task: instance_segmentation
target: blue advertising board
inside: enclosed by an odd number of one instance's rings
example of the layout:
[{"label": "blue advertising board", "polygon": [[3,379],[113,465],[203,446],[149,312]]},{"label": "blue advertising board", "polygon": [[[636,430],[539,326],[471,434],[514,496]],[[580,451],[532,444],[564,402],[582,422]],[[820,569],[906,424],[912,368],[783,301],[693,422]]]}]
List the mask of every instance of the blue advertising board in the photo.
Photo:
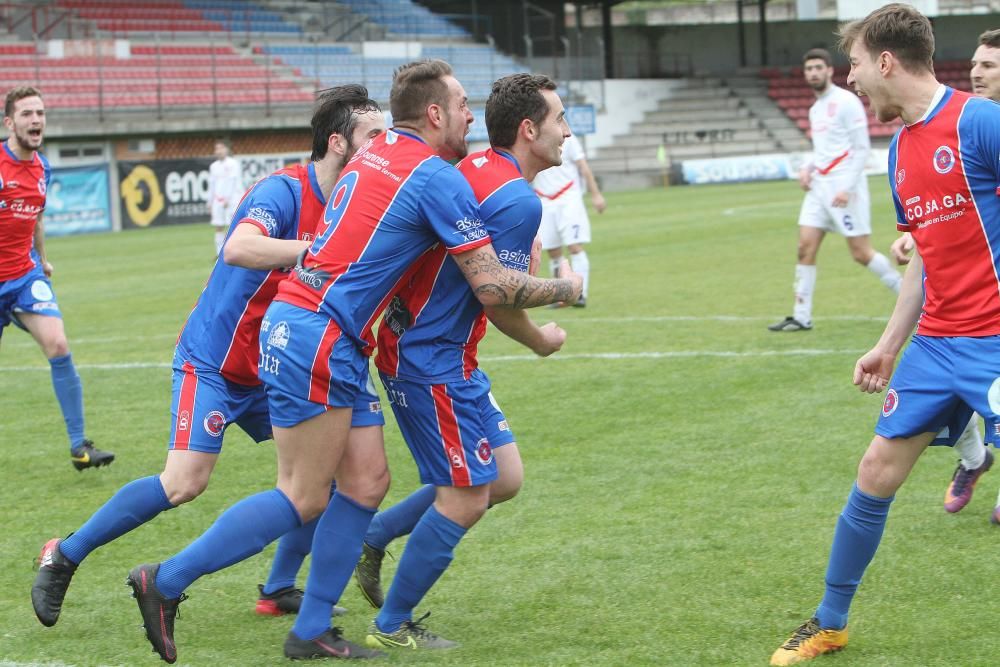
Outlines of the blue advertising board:
[{"label": "blue advertising board", "polygon": [[112,227],[110,203],[109,178],[107,165],[98,165],[74,167],[53,167],[50,182],[47,189],[44,213],[45,236],[57,236],[84,233],[110,231]]}]

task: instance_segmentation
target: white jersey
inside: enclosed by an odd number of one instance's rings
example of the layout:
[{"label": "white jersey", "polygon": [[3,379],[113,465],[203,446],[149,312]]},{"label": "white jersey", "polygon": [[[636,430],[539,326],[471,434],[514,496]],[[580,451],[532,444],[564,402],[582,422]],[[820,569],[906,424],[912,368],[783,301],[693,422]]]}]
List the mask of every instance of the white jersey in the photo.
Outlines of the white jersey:
[{"label": "white jersey", "polygon": [[565,139],[562,152],[562,164],[545,169],[537,174],[532,184],[534,189],[544,204],[565,194],[581,194],[583,190],[580,172],[576,162],[586,157],[583,147],[575,136],[570,136]]},{"label": "white jersey", "polygon": [[809,109],[809,117],[813,146],[812,170],[814,176],[834,178],[845,184],[845,189],[853,190],[862,174],[870,149],[867,114],[858,96],[847,90],[831,84]]},{"label": "white jersey", "polygon": [[210,174],[209,197],[209,204],[219,204],[227,208],[235,206],[243,196],[242,180],[239,163],[235,158],[230,156],[223,159],[212,162],[209,169]]}]

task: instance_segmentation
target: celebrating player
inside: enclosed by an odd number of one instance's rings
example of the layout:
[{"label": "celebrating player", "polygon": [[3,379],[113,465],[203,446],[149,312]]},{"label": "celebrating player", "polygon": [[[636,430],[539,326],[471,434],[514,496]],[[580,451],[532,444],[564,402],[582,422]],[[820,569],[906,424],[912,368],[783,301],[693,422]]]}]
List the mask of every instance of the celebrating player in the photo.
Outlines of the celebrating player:
[{"label": "celebrating player", "polygon": [[817,272],[816,256],[827,231],[837,232],[845,237],[853,259],[870,270],[889,288],[898,292],[900,276],[884,255],[874,250],[871,245],[870,200],[867,180],[863,171],[870,149],[867,116],[862,104],[854,94],[832,83],[834,70],[829,52],[819,48],[809,50],[803,57],[804,78],[815,93],[816,101],[810,108],[809,116],[813,147],[813,160],[800,169],[799,182],[806,194],[799,215],[798,263],[795,270],[793,314],[770,326],[771,331],[801,331],[812,329],[812,301]]},{"label": "celebrating player", "polygon": [[[524,472],[513,433],[492,394],[488,377],[477,367],[477,345],[486,332],[486,314],[505,333],[544,357],[560,349],[566,334],[553,323],[538,328],[523,311],[483,306],[469,289],[460,269],[440,246],[416,264],[392,298],[379,329],[376,363],[399,427],[417,463],[421,480],[436,492],[424,486],[391,510],[396,524],[406,516],[416,522],[391,587],[365,641],[372,647],[449,648],[457,644],[438,636],[411,618],[413,610],[448,566],[459,540],[482,516],[488,507],[513,497],[520,487]],[[570,134],[554,81],[544,76],[516,73],[495,82],[486,104],[486,122],[492,148],[466,157],[458,165],[479,201],[482,221],[502,262],[514,270],[527,271],[543,208],[529,183],[540,170],[560,163],[563,140]],[[365,594],[377,603],[381,589]],[[358,583],[373,583],[362,576]],[[358,571],[372,573],[361,565]]]},{"label": "celebrating player", "polygon": [[[220,452],[226,427],[235,422],[257,442],[272,437],[264,389],[257,376],[259,325],[264,312],[286,272],[277,269],[291,266],[315,234],[315,227],[339,173],[358,145],[385,130],[381,111],[362,86],[344,86],[329,90],[320,98],[312,120],[313,142],[312,163],[284,168],[257,183],[242,199],[223,254],[181,333],[175,350],[171,431],[166,462],[162,474],[135,480],[124,486],[81,527],[65,539],[51,539],[42,549],[39,570],[32,589],[32,602],[38,619],[47,627],[56,624],[71,579],[79,565],[89,553],[166,511],[196,498],[205,490]],[[315,521],[285,535],[279,543],[269,581],[262,588],[258,608],[262,613],[296,612],[302,593],[294,588],[295,575],[310,547]],[[353,412],[351,437],[381,450],[383,416],[373,390],[360,393]],[[387,478],[387,468],[376,459],[371,462],[372,475]],[[173,609],[165,609],[165,622],[173,624]],[[165,659],[172,655],[172,648],[165,648]]]},{"label": "celebrating player", "polygon": [[[208,531],[177,556],[159,565],[138,566],[132,575],[150,641],[162,657],[174,647],[172,628],[156,623],[160,609],[175,609],[183,590],[198,577],[244,559],[283,534],[322,514],[313,541],[312,565],[300,611],[283,647],[286,657],[368,657],[379,654],[347,641],[330,623],[331,609],[343,590],[360,555],[362,539],[385,489],[374,493],[363,468],[343,471],[343,460],[383,461],[382,447],[348,441],[351,409],[368,380],[367,359],[374,345],[371,329],[410,265],[439,242],[455,257],[479,298],[488,305],[528,307],[579,297],[580,277],[543,281],[503,267],[493,249],[467,182],[445,160],[465,156],[467,127],[472,121],[464,90],[443,61],[426,61],[402,67],[395,75],[390,97],[391,110],[398,127],[363,145],[347,165],[329,200],[320,233],[289,279],[283,282],[261,325],[259,377],[267,384],[270,411],[278,452],[277,488],[245,498],[225,512]],[[214,558],[191,568],[192,555],[210,553]],[[330,485],[336,475],[338,489],[330,499]]]},{"label": "celebrating player", "polygon": [[85,438],[82,384],[70,353],[61,314],[49,279],[54,269],[45,254],[43,214],[50,175],[49,163],[37,150],[42,144],[46,123],[45,108],[39,90],[23,86],[12,89],[6,96],[4,122],[8,132],[0,158],[0,187],[4,198],[0,205],[0,223],[5,228],[0,238],[0,333],[11,322],[31,334],[50,363],[52,384],[64,419],[69,438],[71,462],[78,471],[110,464],[115,458],[113,453],[96,449],[91,440]]},{"label": "celebrating player", "polygon": [[[1000,107],[990,101],[946,87],[935,79],[933,66],[934,38],[930,22],[910,5],[890,4],[841,29],[841,45],[851,58],[849,81],[859,93],[868,96],[878,119],[884,122],[900,117],[905,124],[889,146],[889,179],[900,231],[910,231],[917,248],[904,276],[896,306],[877,345],[857,361],[853,382],[867,393],[888,389],[874,437],[859,465],[857,480],[837,523],[826,576],[826,592],[813,618],[802,625],[772,656],[773,665],[791,665],[846,646],[849,608],[856,589],[881,540],[891,501],[922,452],[945,426],[957,437],[975,409],[984,418],[991,443],[1000,439],[1000,407],[993,389],[1000,374],[1000,302],[997,261],[991,250],[1000,240],[1000,204],[995,193],[1000,182]],[[917,330],[894,372],[895,360],[916,325]]]}]

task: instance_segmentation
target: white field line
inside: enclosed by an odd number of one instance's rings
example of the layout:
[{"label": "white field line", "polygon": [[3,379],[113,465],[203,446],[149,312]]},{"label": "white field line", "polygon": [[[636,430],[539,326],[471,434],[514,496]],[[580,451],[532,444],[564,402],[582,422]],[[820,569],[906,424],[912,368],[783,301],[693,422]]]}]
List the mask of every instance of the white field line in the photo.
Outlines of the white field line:
[{"label": "white field line", "polygon": [[[783,350],[738,351],[714,350],[693,350],[634,352],[577,353],[557,354],[547,358],[554,361],[565,361],[598,359],[604,360],[668,359],[699,358],[703,357],[726,358],[750,358],[773,357],[859,355],[866,351],[861,349],[789,349]],[[169,369],[172,364],[163,362],[129,362],[125,363],[76,364],[76,368],[82,370],[104,370]],[[529,354],[485,356],[478,360],[483,364],[538,361],[539,357]],[[36,366],[22,366],[0,367],[0,373],[33,372],[49,372],[49,366],[34,365]]]}]

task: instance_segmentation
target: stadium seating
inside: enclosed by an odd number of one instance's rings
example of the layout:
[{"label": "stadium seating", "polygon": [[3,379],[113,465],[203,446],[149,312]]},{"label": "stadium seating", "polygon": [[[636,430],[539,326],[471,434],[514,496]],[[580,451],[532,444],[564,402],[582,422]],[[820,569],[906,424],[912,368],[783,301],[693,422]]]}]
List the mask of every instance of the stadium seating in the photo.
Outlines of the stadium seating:
[{"label": "stadium seating", "polygon": [[195,33],[240,32],[259,34],[295,34],[303,32],[300,26],[286,21],[280,13],[265,10],[250,2],[221,0],[162,0],[138,3],[133,0],[57,0],[57,6],[71,11],[81,19],[92,21],[96,29],[116,35],[126,35],[148,33]]},{"label": "stadium seating", "polygon": [[421,39],[428,38],[470,38],[468,31],[443,17],[410,0],[340,0],[340,4],[347,6],[354,12],[365,15],[372,21],[385,27],[391,35]]}]

